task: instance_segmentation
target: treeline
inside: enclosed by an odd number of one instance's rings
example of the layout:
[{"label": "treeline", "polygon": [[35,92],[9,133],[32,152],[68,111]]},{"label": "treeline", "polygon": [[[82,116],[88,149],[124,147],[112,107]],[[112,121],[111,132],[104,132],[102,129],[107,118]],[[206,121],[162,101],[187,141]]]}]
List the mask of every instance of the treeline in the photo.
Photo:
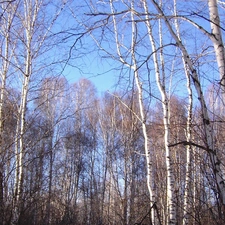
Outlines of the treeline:
[{"label": "treeline", "polygon": [[[4,106],[7,110],[3,118],[8,123],[4,123],[2,150],[2,187],[1,191],[3,204],[2,211],[2,224],[11,224],[15,211],[18,210],[18,224],[101,224],[120,223],[127,220],[135,222],[142,219],[149,212],[148,194],[146,190],[146,182],[145,163],[143,154],[143,138],[141,134],[138,119],[115,98],[107,94],[100,100],[96,95],[95,87],[87,80],[81,80],[70,87],[63,78],[48,78],[43,81],[32,105],[27,111],[26,120],[23,136],[24,145],[22,162],[19,169],[16,162],[21,156],[21,151],[17,145],[17,130],[17,120],[19,112],[14,108],[15,102],[11,101],[5,102]],[[131,99],[126,99],[127,103],[135,109],[136,103]],[[20,179],[16,178],[18,170],[22,170],[23,174]],[[20,191],[16,192],[17,182],[20,182]]]},{"label": "treeline", "polygon": [[[52,78],[44,79],[41,84],[26,112],[24,133],[22,137],[17,134],[17,125],[19,116],[18,105],[15,101],[8,99],[4,103],[1,162],[2,168],[1,199],[3,203],[1,211],[2,224],[11,224],[17,215],[17,224],[151,224],[151,207],[155,207],[157,212],[155,216],[156,224],[164,224],[167,214],[166,169],[164,143],[164,133],[162,109],[158,104],[148,110],[146,105],[147,116],[152,119],[147,121],[147,129],[154,172],[153,183],[156,195],[154,205],[150,204],[149,195],[147,187],[144,145],[137,95],[132,92],[126,94],[125,98],[123,93],[104,94],[101,98],[97,96],[96,88],[89,80],[83,79],[76,83],[69,85],[64,78]],[[203,148],[204,142],[200,115],[196,108],[196,113],[193,133],[196,145],[192,146],[190,181],[191,190],[188,199],[192,216],[191,220],[193,224],[215,224],[221,209],[218,202],[218,195],[214,186],[214,173],[211,168],[211,163],[206,149]],[[170,99],[171,139],[178,145],[171,146],[173,165],[175,173],[176,209],[177,220],[181,223],[183,216],[187,155],[186,131],[187,113],[185,101],[175,96]],[[20,159],[21,151],[17,142],[17,138],[22,138],[24,145],[22,160],[19,168],[17,163]],[[223,144],[223,130],[221,125],[216,136],[219,144]],[[15,178],[21,169],[23,175],[19,178]],[[20,192],[16,189],[20,181]]]}]

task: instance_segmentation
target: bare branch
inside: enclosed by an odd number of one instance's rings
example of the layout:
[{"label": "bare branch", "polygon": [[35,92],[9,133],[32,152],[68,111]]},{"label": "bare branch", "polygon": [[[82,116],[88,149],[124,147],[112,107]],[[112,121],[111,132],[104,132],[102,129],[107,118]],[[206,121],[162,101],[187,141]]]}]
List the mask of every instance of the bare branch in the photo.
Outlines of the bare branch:
[{"label": "bare branch", "polygon": [[214,151],[210,149],[195,143],[190,141],[180,141],[182,142],[178,142],[173,144],[168,145],[168,147],[175,147],[175,146],[183,144],[184,146],[191,145],[189,146],[194,146],[207,151],[208,152],[212,152]]}]

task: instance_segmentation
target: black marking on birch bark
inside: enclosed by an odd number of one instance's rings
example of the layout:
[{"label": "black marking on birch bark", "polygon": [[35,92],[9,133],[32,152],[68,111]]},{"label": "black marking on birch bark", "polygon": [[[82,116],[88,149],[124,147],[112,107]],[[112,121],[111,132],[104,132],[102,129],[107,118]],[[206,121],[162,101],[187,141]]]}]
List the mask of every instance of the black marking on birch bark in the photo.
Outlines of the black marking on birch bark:
[{"label": "black marking on birch bark", "polygon": [[218,84],[224,87],[225,87],[225,84],[223,84],[223,81],[225,81],[225,76],[224,74],[221,80],[220,80]]},{"label": "black marking on birch bark", "polygon": [[210,123],[209,119],[207,119],[203,118],[203,123],[207,125],[211,124]]},{"label": "black marking on birch bark", "polygon": [[223,180],[218,183],[223,184],[224,184],[224,181]]},{"label": "black marking on birch bark", "polygon": [[219,173],[219,170],[217,169],[215,169],[215,173]]},{"label": "black marking on birch bark", "polygon": [[219,166],[221,163],[219,159],[217,159],[217,162],[214,164]]},{"label": "black marking on birch bark", "polygon": [[[198,84],[199,87],[200,85],[200,84],[198,80],[194,77],[192,75],[192,78],[193,82]],[[192,74],[197,72],[196,71],[195,68],[193,71],[192,69]]]}]

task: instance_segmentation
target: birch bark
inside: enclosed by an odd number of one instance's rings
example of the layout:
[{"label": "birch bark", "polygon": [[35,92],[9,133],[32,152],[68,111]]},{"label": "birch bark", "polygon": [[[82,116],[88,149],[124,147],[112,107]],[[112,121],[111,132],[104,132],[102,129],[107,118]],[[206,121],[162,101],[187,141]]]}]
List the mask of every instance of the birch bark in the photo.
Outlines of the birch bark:
[{"label": "birch bark", "polygon": [[[184,213],[182,221],[183,225],[187,225],[189,224],[190,216],[190,200],[191,190],[190,190],[192,170],[192,149],[190,145],[187,145],[186,150],[186,168],[185,181],[184,200],[183,213]],[[187,142],[191,142],[192,140],[192,118],[193,98],[191,83],[191,80],[189,75],[189,71],[184,59],[183,57],[182,59],[187,82],[188,97],[187,120],[186,138]],[[180,40],[180,32],[177,17],[177,10],[176,6],[177,4],[177,0],[174,0],[174,5],[175,23],[176,31],[179,38]]]},{"label": "birch bark", "polygon": [[[215,149],[214,142],[214,134],[212,124],[210,121],[208,111],[203,93],[200,81],[199,80],[197,72],[186,49],[184,45],[177,34],[174,31],[168,19],[164,14],[162,10],[156,2],[157,1],[151,0],[153,4],[157,10],[164,20],[167,27],[171,35],[176,42],[177,45],[180,49],[182,53],[182,56],[189,69],[191,78],[193,82],[200,102],[202,114],[202,118],[204,129],[207,147],[208,154],[209,154],[212,165],[212,168],[215,176],[216,184],[221,206],[222,206],[224,212],[222,213],[225,214],[225,184],[223,174],[220,166],[221,162],[218,157],[216,147]],[[224,217],[224,215],[220,216]]]},{"label": "birch bark", "polygon": [[110,4],[113,21],[114,29],[115,41],[116,43],[117,53],[121,62],[125,65],[131,68],[134,72],[134,77],[138,93],[139,110],[140,114],[140,118],[144,140],[144,145],[146,161],[147,171],[147,183],[149,194],[150,202],[151,214],[151,218],[153,225],[154,223],[154,208],[155,198],[153,184],[153,171],[151,157],[149,145],[149,140],[147,132],[146,119],[145,110],[144,112],[143,95],[143,91],[138,70],[138,66],[135,53],[136,43],[136,37],[137,33],[136,26],[134,18],[134,0],[131,1],[131,10],[132,30],[131,51],[131,53],[132,65],[129,65],[123,57],[120,50],[120,45],[118,37],[117,24],[115,16],[115,11],[113,6],[113,2],[114,1],[110,0]]},{"label": "birch bark", "polygon": [[[21,72],[22,76],[21,98],[19,108],[19,115],[17,119],[17,124],[15,142],[15,162],[16,166],[15,171],[14,194],[14,204],[13,223],[17,223],[19,219],[19,215],[22,208],[23,202],[24,169],[24,160],[26,152],[25,137],[27,127],[26,126],[27,103],[28,99],[29,88],[31,76],[33,73],[33,63],[38,57],[42,52],[42,48],[53,25],[66,4],[66,0],[63,4],[59,11],[55,11],[52,18],[47,21],[47,19],[43,21],[44,18],[42,9],[46,6],[42,0],[25,0],[19,2],[18,11],[16,15],[18,28],[15,32],[15,35],[18,40],[19,44],[18,53],[14,56],[15,67]],[[44,23],[45,22],[47,23],[42,26],[40,24]]]},{"label": "birch bark", "polygon": [[[164,66],[163,55],[161,52],[160,57],[160,61],[162,69],[162,75],[161,77],[160,70],[159,61],[157,55],[157,51],[155,41],[152,30],[152,25],[151,27],[147,1],[143,0],[143,4],[145,13],[146,24],[148,32],[149,38],[152,48],[152,52],[155,70],[156,78],[157,85],[161,95],[162,101],[163,113],[164,135],[164,139],[166,155],[166,159],[167,181],[167,212],[168,210],[167,223],[169,225],[176,224],[176,215],[174,191],[174,176],[172,168],[172,162],[171,155],[169,147],[170,134],[169,113],[169,104],[167,95],[165,87],[165,75]],[[161,46],[159,47],[162,47],[162,34],[161,30],[159,30],[160,40]],[[159,21],[159,25],[160,27],[160,23]]]},{"label": "birch bark", "polygon": [[[183,225],[187,225],[189,224],[190,206],[190,191],[191,185],[192,165],[192,149],[190,145],[189,144],[186,148],[186,165],[185,184],[184,202],[183,213],[184,211],[183,221]],[[187,142],[191,142],[192,140],[192,113],[193,101],[191,84],[187,69],[185,64],[184,62],[185,71],[187,82],[187,86],[189,97],[188,96],[189,102],[188,106],[187,125],[186,138]]]},{"label": "birch bark", "polygon": [[10,67],[10,62],[13,54],[11,50],[10,49],[10,42],[12,48],[12,42],[10,32],[11,34],[12,24],[14,19],[16,8],[16,7],[10,5],[6,5],[2,3],[2,7],[5,11],[4,16],[1,20],[2,24],[1,25],[1,35],[3,38],[1,51],[2,67],[0,71],[1,88],[0,93],[0,158],[1,156],[0,163],[0,225],[4,224],[4,186],[3,182],[4,178],[4,164],[7,162],[4,162],[4,158],[5,152],[3,151],[4,147],[4,122],[6,118],[5,119],[4,113],[4,109],[6,98],[6,84]]},{"label": "birch bark", "polygon": [[[214,46],[215,53],[220,75],[220,83],[222,87],[222,91],[223,97],[224,99],[225,91],[225,51],[222,36],[221,31],[220,18],[218,10],[218,1],[216,0],[208,0],[209,15],[210,17],[211,33],[214,34],[210,36]],[[223,98],[223,102],[224,104],[224,100]]]},{"label": "birch bark", "polygon": [[131,2],[131,6],[132,12],[131,10],[132,30],[132,38],[131,51],[133,66],[132,68],[134,72],[135,82],[137,87],[138,93],[138,98],[140,114],[141,123],[142,127],[142,131],[144,136],[144,145],[146,161],[147,171],[147,183],[149,194],[150,199],[151,217],[152,224],[156,223],[155,222],[154,208],[155,200],[153,175],[153,168],[149,144],[149,140],[147,132],[146,119],[147,121],[144,109],[143,98],[143,94],[142,83],[141,83],[139,74],[138,70],[138,66],[135,54],[136,43],[136,39],[137,33],[134,15],[133,13],[134,11],[134,1]]},{"label": "birch bark", "polygon": [[26,130],[26,116],[27,100],[30,77],[32,72],[32,52],[31,47],[33,28],[34,22],[36,18],[37,14],[35,14],[33,19],[31,14],[30,7],[25,1],[24,3],[24,18],[25,22],[24,26],[25,32],[25,46],[26,44],[25,53],[25,59],[24,63],[25,67],[23,74],[23,80],[21,94],[21,99],[17,124],[17,128],[15,148],[16,161],[15,180],[14,192],[15,196],[15,203],[14,208],[15,212],[13,216],[13,222],[16,223],[18,222],[20,216],[20,212],[22,209],[23,202],[22,202],[24,174],[24,162],[25,150],[24,137]]}]

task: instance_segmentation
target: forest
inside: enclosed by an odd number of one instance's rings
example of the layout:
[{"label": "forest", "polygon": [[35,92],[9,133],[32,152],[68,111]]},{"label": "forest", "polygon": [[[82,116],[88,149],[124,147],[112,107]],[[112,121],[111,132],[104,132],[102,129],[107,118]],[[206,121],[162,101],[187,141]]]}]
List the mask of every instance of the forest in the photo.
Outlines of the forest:
[{"label": "forest", "polygon": [[[76,1],[69,0],[0,0],[0,225],[225,225],[225,51],[224,47],[225,25],[225,2],[221,0],[93,0]],[[114,80],[109,90],[99,91],[110,80]],[[97,84],[92,81],[96,76],[102,80]]]}]

